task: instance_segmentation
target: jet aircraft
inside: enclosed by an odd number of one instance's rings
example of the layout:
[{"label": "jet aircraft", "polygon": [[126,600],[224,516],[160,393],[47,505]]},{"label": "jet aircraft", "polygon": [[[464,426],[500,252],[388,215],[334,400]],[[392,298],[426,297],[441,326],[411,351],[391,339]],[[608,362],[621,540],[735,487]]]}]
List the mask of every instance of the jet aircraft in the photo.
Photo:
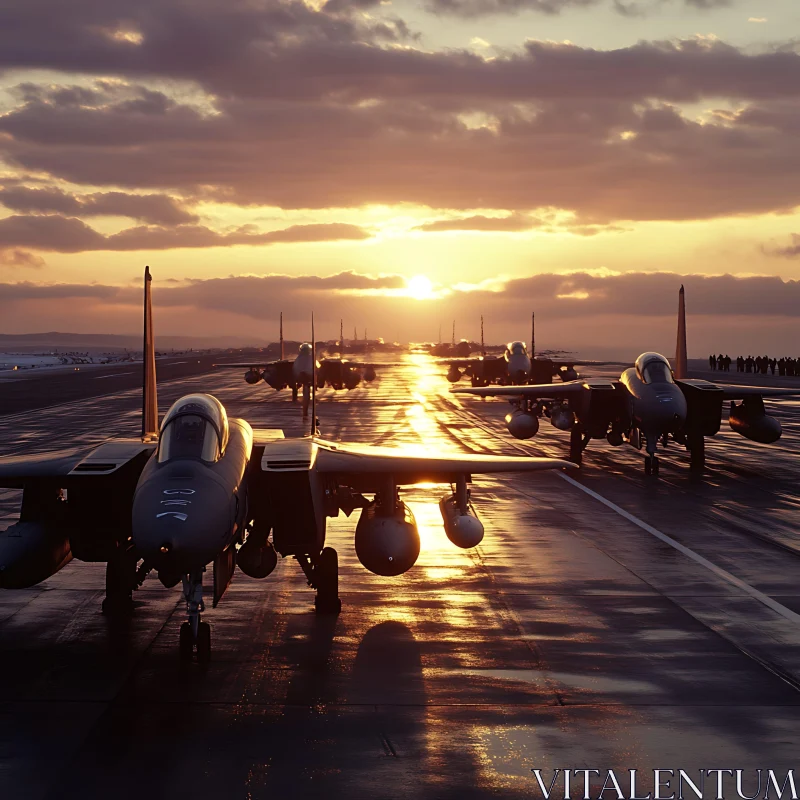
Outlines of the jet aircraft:
[{"label": "jet aircraft", "polygon": [[505,419],[508,430],[516,439],[529,439],[536,435],[542,417],[547,417],[557,429],[570,432],[570,460],[579,464],[584,450],[591,439],[606,439],[612,446],[619,446],[626,440],[635,448],[645,450],[644,467],[646,474],[659,474],[658,444],[666,445],[670,438],[687,447],[692,471],[702,471],[705,465],[705,437],[715,435],[720,429],[724,403],[731,400],[729,424],[734,431],[753,441],[766,444],[774,443],[782,435],[779,421],[766,414],[763,398],[800,396],[800,390],[732,385],[688,378],[684,287],[680,286],[678,332],[675,372],[663,355],[653,352],[644,353],[637,358],[634,366],[624,371],[618,381],[598,379],[577,380],[558,385],[538,385],[451,389],[455,393],[509,397],[516,407]]},{"label": "jet aircraft", "polygon": [[272,388],[278,391],[288,387],[292,389],[292,401],[297,401],[301,388],[303,393],[303,416],[307,417],[309,405],[312,383],[316,383],[317,388],[331,387],[336,390],[357,388],[362,381],[370,382],[375,381],[377,364],[356,362],[338,358],[324,358],[317,362],[315,356],[315,347],[311,343],[305,342],[300,345],[297,356],[292,360],[286,359],[284,355],[282,313],[280,319],[280,360],[259,363],[254,361],[214,364],[218,368],[248,369],[243,378],[249,384],[254,385],[263,380]]},{"label": "jet aircraft", "polygon": [[288,440],[280,430],[254,429],[245,420],[229,418],[223,405],[211,394],[189,394],[175,402],[158,425],[150,269],[145,272],[145,314],[142,437],[108,440],[95,448],[31,457],[0,458],[0,487],[23,489],[20,519],[0,534],[0,588],[14,589],[34,586],[57,572],[72,559],[107,563],[105,613],[130,612],[133,592],[153,569],[167,588],[181,583],[188,617],[179,630],[180,657],[207,662],[211,652],[211,630],[201,616],[204,609],[203,573],[213,563],[213,606],[222,599],[237,567],[253,578],[264,578],[272,572],[280,555],[294,557],[316,592],[315,606],[317,613],[340,613],[337,552],[325,544],[327,518],[361,509],[353,541],[361,565],[379,576],[398,576],[415,565],[421,544],[413,513],[400,497],[400,486],[436,482],[452,488],[439,502],[445,531],[456,547],[474,548],[483,538],[483,527],[472,506],[468,485],[474,473],[527,472],[575,466],[557,459],[453,454],[428,455],[408,450],[329,442],[317,436],[315,398],[312,394],[313,434]]},{"label": "jet aircraft", "polygon": [[553,377],[558,377],[564,382],[575,380],[579,377],[574,365],[600,366],[609,363],[571,359],[556,359],[535,357],[535,315],[532,315],[531,353],[529,353],[525,341],[516,341],[508,343],[502,356],[487,355],[484,340],[483,316],[481,319],[481,355],[474,358],[458,358],[444,359],[441,363],[447,364],[449,368],[445,378],[451,383],[458,383],[463,375],[470,376],[472,387],[485,387],[493,385],[551,384]]}]

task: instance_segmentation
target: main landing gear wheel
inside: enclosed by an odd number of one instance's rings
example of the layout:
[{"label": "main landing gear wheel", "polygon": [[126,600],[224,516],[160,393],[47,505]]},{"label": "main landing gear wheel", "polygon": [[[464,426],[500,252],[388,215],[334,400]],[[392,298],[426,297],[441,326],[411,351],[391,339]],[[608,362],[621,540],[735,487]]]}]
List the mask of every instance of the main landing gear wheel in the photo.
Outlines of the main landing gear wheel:
[{"label": "main landing gear wheel", "polygon": [[659,459],[655,456],[649,456],[649,455],[645,457],[645,475],[659,475]]},{"label": "main landing gear wheel", "polygon": [[132,593],[136,584],[137,572],[137,560],[132,551],[125,551],[117,550],[107,562],[106,573],[106,596],[102,603],[102,613],[109,616],[126,616],[132,613],[133,609]]},{"label": "main landing gear wheel", "polygon": [[569,460],[578,465],[581,465],[582,461],[582,453],[584,448],[582,435],[580,429],[574,427],[570,432],[570,449]]},{"label": "main landing gear wheel", "polygon": [[206,622],[199,622],[196,644],[197,659],[199,663],[209,663],[211,655],[211,634],[210,625]]},{"label": "main landing gear wheel", "polygon": [[194,639],[191,627],[188,622],[181,623],[179,639],[179,649],[181,661],[191,661],[194,649]]},{"label": "main landing gear wheel", "polygon": [[338,595],[338,556],[336,550],[326,546],[322,551],[314,567],[314,582],[317,593],[315,599],[315,609],[317,614],[339,614],[341,610],[341,601]]}]

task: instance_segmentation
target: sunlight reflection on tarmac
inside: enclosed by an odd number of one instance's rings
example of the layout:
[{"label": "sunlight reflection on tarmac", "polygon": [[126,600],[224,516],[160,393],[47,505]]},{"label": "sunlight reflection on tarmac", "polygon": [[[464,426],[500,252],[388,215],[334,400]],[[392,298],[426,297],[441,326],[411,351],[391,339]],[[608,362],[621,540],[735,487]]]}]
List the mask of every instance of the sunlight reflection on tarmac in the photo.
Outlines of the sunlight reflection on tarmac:
[{"label": "sunlight reflection on tarmac", "polygon": [[[330,543],[339,550],[343,613],[334,620],[313,615],[313,596],[296,564],[287,559],[262,583],[238,573],[222,604],[207,615],[216,636],[213,660],[206,668],[179,663],[175,647],[183,609],[178,589],[165,590],[153,575],[145,581],[129,628],[112,628],[100,613],[105,568],[75,562],[35,589],[0,593],[0,794],[2,798],[281,797],[529,798],[539,795],[530,768],[637,768],[792,767],[800,728],[800,632],[790,623],[561,479],[559,475],[476,478],[472,498],[486,526],[486,538],[475,551],[458,550],[446,539],[436,503],[446,489],[421,486],[405,493],[419,524],[423,551],[415,568],[394,580],[371,575],[357,561],[351,541],[357,515],[329,522]],[[658,481],[644,477],[638,451],[592,442],[579,481],[792,610],[800,612],[798,517],[800,409],[795,402],[775,403],[786,433],[776,447],[753,445],[725,428],[708,446],[709,472],[702,480],[690,477],[686,453],[667,449]],[[416,444],[434,453],[465,447],[472,451],[565,456],[567,437],[546,424],[532,443],[515,443],[504,431],[505,403],[448,395],[448,384],[426,357],[413,357],[407,368],[380,371],[376,383],[347,392],[321,391],[317,402],[323,437],[386,445]],[[39,412],[0,418],[2,455],[93,444],[110,435],[136,435],[141,393],[131,390]],[[179,395],[205,389],[257,427],[282,427],[289,436],[303,432],[299,409],[285,393],[243,383],[241,375],[224,372],[169,383],[159,393],[162,413]],[[18,493],[0,490],[0,527],[14,521]]]}]

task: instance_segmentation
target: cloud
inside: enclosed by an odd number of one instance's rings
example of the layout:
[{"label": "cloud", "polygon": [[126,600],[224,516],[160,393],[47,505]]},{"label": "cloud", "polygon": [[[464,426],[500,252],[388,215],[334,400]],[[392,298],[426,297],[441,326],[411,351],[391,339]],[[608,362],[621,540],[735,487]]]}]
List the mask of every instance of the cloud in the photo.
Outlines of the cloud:
[{"label": "cloud", "polygon": [[489,217],[482,215],[477,215],[464,218],[444,219],[438,220],[418,226],[415,230],[426,232],[466,231],[505,232],[517,232],[530,230],[541,225],[541,221],[526,214],[514,213],[503,217]]},{"label": "cloud", "polygon": [[369,232],[354,225],[339,223],[296,225],[278,231],[260,232],[253,225],[246,225],[232,231],[222,233],[200,225],[180,225],[170,228],[155,226],[141,226],[127,229],[115,234],[103,235],[76,218],[47,215],[43,216],[11,216],[0,220],[0,248],[17,247],[29,247],[37,250],[70,253],[99,250],[121,251],[216,247],[239,245],[260,245],[347,240],[356,241],[369,238]]},{"label": "cloud", "polygon": [[[458,15],[464,17],[473,17],[497,14],[514,14],[524,11],[536,12],[548,15],[556,15],[572,9],[579,9],[602,4],[606,0],[429,0],[427,7],[432,12]],[[625,16],[639,16],[653,12],[670,0],[609,0],[610,8]],[[705,10],[730,6],[733,0],[680,0],[684,6]]]},{"label": "cloud", "polygon": [[[189,5],[178,1],[107,2],[42,0],[0,9],[0,68],[59,70],[98,77],[93,83],[21,82],[14,90],[16,104],[0,116],[0,158],[14,170],[48,178],[52,186],[35,189],[6,186],[7,207],[19,214],[54,213],[83,220],[102,214],[124,215],[148,226],[198,225],[192,206],[179,198],[300,209],[409,203],[474,215],[475,208],[521,213],[544,207],[567,209],[589,223],[647,219],[690,219],[784,211],[800,204],[800,157],[796,148],[797,101],[800,96],[800,55],[790,47],[750,51],[708,37],[650,42],[609,50],[530,40],[519,51],[497,51],[491,59],[469,49],[423,50],[398,21],[365,17],[360,4],[344,3],[314,10],[311,3],[203,0]],[[87,189],[72,196],[59,188],[66,182]],[[698,103],[713,107],[700,121],[694,116]],[[565,5],[557,0],[537,0],[554,11]],[[181,235],[200,239],[200,232],[187,229]]]},{"label": "cloud", "polygon": [[179,200],[173,197],[155,194],[142,195],[119,192],[105,192],[82,195],[68,193],[56,188],[35,189],[22,186],[0,187],[0,204],[11,210],[26,213],[55,212],[86,217],[107,215],[128,217],[139,221],[157,225],[174,225],[197,222],[199,217],[183,208]]},{"label": "cloud", "polygon": [[775,256],[787,258],[800,258],[800,234],[795,233],[791,235],[792,243],[791,245],[781,247],[765,246],[761,248],[765,254]]},{"label": "cloud", "polygon": [[768,19],[764,17],[751,17],[747,19],[749,23],[765,23],[769,20]]},{"label": "cloud", "polygon": [[20,249],[19,248],[0,250],[0,266],[34,268],[40,268],[46,265],[43,258],[33,253]]},{"label": "cloud", "polygon": [[[435,338],[440,324],[457,319],[457,336],[479,337],[481,316],[485,318],[487,341],[501,342],[526,337],[530,324],[531,298],[535,298],[537,333],[541,346],[606,352],[630,358],[650,349],[673,354],[678,288],[686,284],[690,352],[787,352],[787,342],[797,342],[794,335],[800,315],[800,282],[773,277],[710,276],[663,273],[598,274],[583,272],[563,274],[547,273],[474,286],[452,285],[434,300],[414,301],[401,295],[407,279],[399,275],[374,275],[345,272],[329,276],[247,275],[201,280],[164,282],[156,273],[153,291],[158,333],[211,336],[235,333],[262,342],[277,336],[277,315],[283,311],[288,336],[307,337],[311,310],[315,312],[319,339],[338,336],[340,318],[387,339],[420,340]],[[26,282],[0,282],[0,310],[5,331],[64,330],[135,333],[141,324],[141,289],[139,285],[59,284]]]},{"label": "cloud", "polygon": [[[490,319],[507,314],[529,320],[531,296],[536,298],[536,314],[553,318],[591,317],[600,315],[633,316],[674,316],[677,312],[677,291],[684,283],[691,313],[716,316],[776,316],[800,317],[800,282],[772,276],[738,277],[730,275],[709,276],[635,272],[620,274],[574,272],[540,274],[474,286],[458,284],[449,287],[448,302],[468,315],[483,309]],[[387,307],[409,308],[407,299],[397,293],[406,287],[406,277],[397,274],[373,275],[348,271],[327,276],[267,274],[155,283],[158,307],[192,306],[196,311],[224,310],[260,318],[266,306],[296,310],[329,301],[330,309],[321,309],[321,317],[338,319],[337,303],[346,302],[366,315],[366,309],[378,307],[382,315]],[[19,282],[0,284],[0,296],[5,304],[22,299],[99,297],[139,305],[141,289],[124,286]]]}]

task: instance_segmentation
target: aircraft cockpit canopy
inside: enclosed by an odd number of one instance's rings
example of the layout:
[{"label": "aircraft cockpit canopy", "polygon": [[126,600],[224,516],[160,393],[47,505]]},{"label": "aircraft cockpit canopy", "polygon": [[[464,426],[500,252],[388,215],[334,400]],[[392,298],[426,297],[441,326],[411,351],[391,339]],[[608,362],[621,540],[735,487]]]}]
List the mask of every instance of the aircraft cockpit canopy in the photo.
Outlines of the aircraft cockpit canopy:
[{"label": "aircraft cockpit canopy", "polygon": [[507,347],[510,354],[514,355],[519,354],[525,354],[526,350],[526,346],[524,342],[520,341],[511,342]]},{"label": "aircraft cockpit canopy", "polygon": [[671,368],[669,362],[663,355],[651,352],[640,355],[635,362],[636,375],[646,384],[672,383],[674,382]]},{"label": "aircraft cockpit canopy", "polygon": [[198,459],[211,463],[216,462],[226,449],[229,433],[228,417],[224,407],[214,396],[203,394],[192,394],[184,397],[177,401],[169,410],[162,421],[159,439],[158,459],[159,463],[185,458]]}]

